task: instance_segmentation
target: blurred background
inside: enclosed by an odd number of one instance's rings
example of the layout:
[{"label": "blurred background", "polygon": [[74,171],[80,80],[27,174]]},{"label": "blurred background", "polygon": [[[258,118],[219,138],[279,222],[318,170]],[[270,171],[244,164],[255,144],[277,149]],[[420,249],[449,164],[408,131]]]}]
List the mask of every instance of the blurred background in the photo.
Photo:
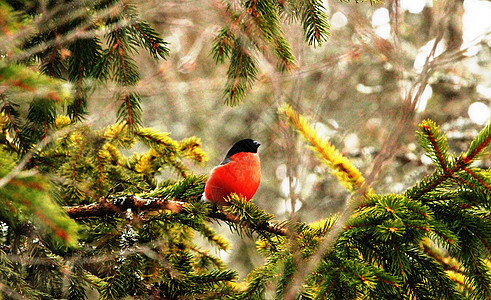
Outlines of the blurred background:
[{"label": "blurred background", "polygon": [[[170,132],[174,140],[194,135],[200,138],[209,156],[208,163],[189,167],[197,174],[207,173],[220,162],[232,144],[243,138],[252,138],[261,142],[262,182],[254,200],[256,204],[281,220],[295,217],[304,222],[310,222],[335,214],[349,198],[348,194],[327,171],[297,135],[276,112],[279,105],[287,102],[307,117],[321,135],[327,137],[368,177],[372,187],[379,193],[400,193],[433,170],[430,159],[424,156],[415,134],[420,121],[427,118],[434,120],[446,133],[452,151],[459,153],[465,149],[469,141],[490,120],[491,77],[491,2],[475,0],[454,1],[410,0],[390,0],[378,4],[332,1],[323,1],[329,16],[331,35],[327,43],[317,47],[308,47],[299,24],[285,18],[284,32],[297,60],[297,69],[279,74],[267,59],[258,55],[259,69],[258,79],[240,106],[231,107],[224,104],[223,92],[228,65],[215,65],[211,51],[212,40],[228,19],[222,1],[141,1],[138,5],[141,15],[151,22],[169,44],[171,53],[168,60],[156,62],[144,52],[136,56],[143,77],[137,88],[143,97],[143,126]],[[228,238],[234,246],[230,253],[218,253],[243,276],[262,259],[253,249],[254,240],[233,236],[227,226],[217,225],[217,230]],[[115,121],[117,108],[113,101],[104,101],[112,97],[111,85],[94,91],[89,109],[101,127]],[[487,168],[491,162],[485,155],[478,163]]]}]

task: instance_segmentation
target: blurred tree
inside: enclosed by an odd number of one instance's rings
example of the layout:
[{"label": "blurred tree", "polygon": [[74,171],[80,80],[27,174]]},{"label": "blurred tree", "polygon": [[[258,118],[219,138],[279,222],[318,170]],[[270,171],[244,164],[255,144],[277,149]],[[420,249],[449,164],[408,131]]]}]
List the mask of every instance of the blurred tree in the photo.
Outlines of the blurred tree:
[{"label": "blurred tree", "polygon": [[[371,25],[359,5],[331,4],[341,15],[332,14],[331,24],[338,26],[349,16],[349,33],[341,32],[324,53],[319,50],[329,35],[327,3],[319,1],[231,1],[211,3],[213,10],[203,9],[205,16],[187,15],[210,27],[195,32],[189,51],[178,59],[169,54],[170,46],[154,28],[167,26],[168,19],[186,23],[185,11],[203,8],[201,1],[175,2],[84,1],[0,1],[0,146],[0,293],[7,298],[50,299],[54,298],[85,299],[155,298],[160,299],[358,299],[489,299],[491,295],[490,253],[491,249],[490,174],[479,159],[491,140],[491,124],[462,142],[461,155],[450,155],[446,137],[432,120],[421,121],[417,138],[436,170],[396,190],[387,188],[385,178],[398,176],[398,170],[386,168],[387,161],[417,161],[398,149],[411,134],[416,113],[426,111],[423,102],[430,84],[441,98],[465,95],[458,87],[473,87],[449,77],[472,45],[466,45],[459,21],[464,7],[460,1],[447,5],[437,3],[420,18],[402,12],[399,1],[387,2],[389,9],[377,7]],[[224,131],[222,139],[211,133],[207,140],[221,142],[244,134],[241,124],[253,124],[259,121],[274,129],[262,137],[286,151],[278,153],[272,146],[260,154],[281,163],[264,166],[266,177],[275,171],[282,180],[282,195],[278,195],[277,180],[263,180],[264,190],[256,200],[287,198],[290,212],[286,221],[237,196],[229,198],[230,205],[217,210],[200,200],[206,176],[194,174],[192,165],[208,160],[195,131],[206,137],[206,123]],[[223,74],[214,74],[224,86],[219,87],[227,105],[239,105],[251,92],[261,96],[232,110],[204,100],[199,90],[193,102],[186,99],[197,59],[203,48],[212,51],[211,59],[228,65]],[[236,264],[226,263],[198,243],[198,234],[218,251],[229,251],[231,244],[211,227],[213,222],[225,222],[236,236],[246,239],[257,238],[257,252],[264,257],[263,263],[256,263],[244,281],[239,283]],[[162,121],[161,111],[169,110],[164,121],[178,139],[157,129],[143,127],[145,100],[166,90],[165,107],[147,109]],[[358,128],[359,134],[346,134],[342,151],[324,135],[329,131],[341,134]],[[362,151],[358,136],[365,135],[376,144],[376,151]],[[323,165],[302,151],[301,135]],[[312,125],[298,110],[306,111],[321,121]],[[337,120],[326,112],[351,114],[350,118]],[[432,23],[422,35],[415,34],[412,27],[423,26]],[[198,35],[217,32],[207,49],[206,39]],[[204,75],[220,68],[202,63]],[[284,24],[283,20],[301,22],[301,28]],[[319,47],[307,53],[303,43]],[[169,87],[171,76],[183,81]],[[388,124],[381,124],[383,115],[392,116]],[[414,63],[404,51],[417,53]],[[304,181],[299,174],[306,169],[311,170]],[[323,199],[347,199],[334,204]],[[160,59],[178,60],[175,66]],[[406,39],[414,43],[402,48]],[[100,128],[94,128],[96,114]],[[115,107],[114,119],[108,112]],[[217,112],[229,109],[228,115]]]}]

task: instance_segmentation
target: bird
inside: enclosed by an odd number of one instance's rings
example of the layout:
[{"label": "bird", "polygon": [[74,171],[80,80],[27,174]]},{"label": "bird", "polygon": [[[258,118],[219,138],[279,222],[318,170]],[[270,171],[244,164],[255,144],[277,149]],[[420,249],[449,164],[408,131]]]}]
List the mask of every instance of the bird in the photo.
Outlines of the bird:
[{"label": "bird", "polygon": [[258,153],[258,149],[261,144],[257,141],[250,139],[242,139],[234,144],[227,153],[222,162],[211,170],[210,175],[205,183],[205,187],[202,199],[210,202],[216,205],[228,205],[225,199],[233,193],[235,193],[241,197],[245,197],[248,201],[254,196],[260,184],[261,176],[261,172],[260,159]]}]

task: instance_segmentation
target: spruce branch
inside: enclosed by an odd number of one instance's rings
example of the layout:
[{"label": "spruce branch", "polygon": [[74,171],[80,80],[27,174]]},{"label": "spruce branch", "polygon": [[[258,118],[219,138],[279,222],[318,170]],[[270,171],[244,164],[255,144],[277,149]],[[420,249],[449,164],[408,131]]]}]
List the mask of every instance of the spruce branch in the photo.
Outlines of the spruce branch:
[{"label": "spruce branch", "polygon": [[134,130],[142,125],[142,111],[140,103],[141,103],[141,98],[139,94],[135,92],[121,91],[117,96],[119,101],[121,101],[121,104],[118,110],[117,115],[118,121],[124,121],[129,127],[132,132]]},{"label": "spruce branch", "polygon": [[470,292],[470,296],[475,299],[491,299],[491,273],[490,269],[486,266],[482,258],[477,255],[471,251],[471,252],[465,254],[466,257],[463,258],[464,264],[466,271],[466,276],[469,281],[470,286],[471,290]]},{"label": "spruce branch", "polygon": [[405,195],[414,199],[419,198],[433,190],[450,179],[456,180],[474,189],[474,184],[462,176],[462,171],[470,175],[473,180],[487,190],[491,192],[490,185],[472,171],[468,167],[484,149],[488,146],[491,141],[491,122],[474,138],[467,152],[449,161],[447,151],[446,140],[443,135],[441,136],[438,128],[434,122],[427,120],[420,123],[420,128],[423,130],[424,136],[419,132],[420,142],[422,146],[433,160],[439,167],[433,174],[422,179],[420,183],[406,191]]},{"label": "spruce branch", "polygon": [[366,197],[370,190],[365,184],[365,179],[355,166],[347,159],[326,139],[321,138],[318,134],[308,123],[303,116],[299,114],[287,104],[279,109],[279,113],[285,115],[291,123],[311,145],[311,148],[323,158],[323,160],[342,185],[352,193],[352,198],[346,203],[337,220],[332,227],[327,236],[320,243],[316,251],[306,262],[306,266],[294,274],[290,284],[285,294],[286,299],[293,299],[300,287],[301,283],[308,274],[314,270],[320,259],[329,248],[334,244],[357,205]]},{"label": "spruce branch", "polygon": [[7,130],[10,130],[13,134],[12,146],[15,148],[14,150],[18,151],[19,148],[27,148],[27,143],[21,134],[21,130],[22,126],[19,116],[20,115],[18,111],[19,105],[15,103],[9,98],[7,94],[1,92],[0,97],[2,107],[0,108],[0,112],[4,114],[7,117],[8,121],[4,126]]},{"label": "spruce branch", "polygon": [[144,22],[140,22],[131,25],[139,34],[141,36],[139,45],[142,47],[146,47],[155,58],[158,56],[163,59],[167,57],[169,53],[169,48],[167,47],[167,43],[160,38],[157,33],[148,23]]},{"label": "spruce branch", "polygon": [[57,102],[69,98],[69,93],[64,86],[64,82],[58,79],[47,76],[39,72],[32,70],[28,67],[13,63],[7,64],[3,60],[0,64],[0,81],[2,82],[2,86],[6,86],[8,91],[12,93],[18,92],[20,90],[31,94],[39,98],[47,98]]},{"label": "spruce branch", "polygon": [[230,25],[223,27],[219,32],[213,43],[213,55],[217,63],[223,63],[226,58],[230,59],[229,69],[227,73],[227,81],[224,92],[226,103],[232,106],[239,104],[244,98],[246,93],[255,81],[258,72],[255,56],[262,54],[268,60],[274,57],[276,66],[281,72],[296,68],[295,58],[289,44],[284,36],[281,28],[278,3],[270,0],[264,1],[249,0],[241,2],[241,7],[233,12],[231,6],[227,6],[226,10],[231,20]]},{"label": "spruce branch", "polygon": [[488,146],[491,141],[491,121],[472,141],[467,152],[462,156],[463,164],[467,164],[474,160],[479,154],[481,154],[484,149]]},{"label": "spruce branch", "polygon": [[[294,68],[295,64],[295,58],[292,53],[291,47],[284,37],[281,28],[277,5],[276,1],[259,1],[255,0],[251,1],[246,1],[244,4],[247,13],[251,16],[254,21],[254,24],[247,24],[246,32],[248,33],[248,37],[254,40],[255,44],[258,44],[257,40],[260,39],[270,47],[258,47],[265,54],[267,54],[269,48],[272,48],[274,54],[277,56],[279,69],[281,71],[290,70]],[[256,29],[260,32],[259,37],[251,33],[251,31],[256,31]]]},{"label": "spruce branch", "polygon": [[[24,218],[28,217],[34,220],[39,225],[49,230],[52,236],[64,242],[70,246],[75,246],[77,239],[77,225],[71,220],[67,218],[63,211],[55,202],[49,193],[50,189],[50,185],[48,181],[40,175],[21,171],[25,164],[19,164],[11,171],[5,174],[12,165],[11,161],[4,153],[0,153],[0,164],[3,169],[0,173],[1,178],[0,183],[0,203],[9,209],[12,218]],[[9,223],[13,220],[8,220]]]},{"label": "spruce branch", "polygon": [[93,73],[97,62],[101,57],[102,50],[101,43],[98,37],[82,40],[76,40],[67,47],[71,54],[69,58],[67,58],[68,70],[68,79],[74,84],[75,88],[73,95],[73,101],[67,107],[67,113],[72,120],[81,121],[87,113],[87,100],[88,88],[85,79]]},{"label": "spruce branch", "polygon": [[327,14],[322,2],[317,0],[304,0],[302,4],[303,4],[303,9],[302,18],[303,26],[305,37],[306,42],[310,45],[322,45],[322,43],[326,41],[329,35],[329,24],[327,18]]},{"label": "spruce branch", "polygon": [[[182,214],[187,214],[190,207],[190,203],[162,197],[151,197],[145,198],[132,195],[128,195],[115,198],[110,197],[102,198],[97,202],[89,205],[69,206],[63,207],[70,218],[75,219],[82,219],[119,214],[124,214],[129,209],[133,211],[152,211],[167,210],[173,213]],[[246,223],[238,217],[230,213],[219,211],[212,211],[208,213],[208,217],[241,226],[250,226]],[[249,228],[260,231],[265,231],[276,235],[287,236],[289,231],[285,228],[271,223],[261,223]]]},{"label": "spruce branch", "polygon": [[470,169],[466,167],[464,167],[463,170],[473,177],[475,179],[490,192],[491,192],[491,188],[489,184],[488,184],[473,171]]},{"label": "spruce branch", "polygon": [[242,198],[235,194],[232,194],[227,200],[229,206],[224,207],[225,214],[229,214],[237,219],[231,223],[238,225],[238,228],[240,234],[242,229],[245,229],[245,233],[250,236],[254,231],[269,241],[270,236],[266,236],[262,231],[273,232],[278,235],[283,235],[289,232],[286,229],[279,225],[272,225],[271,221],[274,219],[274,215],[267,213],[246,199]]},{"label": "spruce branch", "polygon": [[213,41],[213,46],[212,51],[214,59],[216,63],[224,63],[225,59],[229,57],[232,50],[235,38],[230,29],[225,27],[221,29]]},{"label": "spruce branch", "polygon": [[421,244],[424,253],[431,257],[440,263],[445,271],[451,271],[463,274],[465,273],[465,271],[453,257],[443,255],[443,253],[437,248],[431,245],[429,241],[427,240]]},{"label": "spruce branch", "polygon": [[174,141],[173,139],[169,137],[169,133],[163,133],[151,128],[137,128],[133,133],[138,139],[149,147],[154,149],[159,153],[171,156],[176,155],[179,146],[178,142]]},{"label": "spruce branch", "polygon": [[420,127],[423,132],[418,132],[420,139],[424,139],[429,140],[430,144],[425,143],[424,141],[420,141],[420,143],[425,149],[431,158],[437,163],[439,164],[445,174],[449,172],[448,168],[447,153],[448,146],[446,140],[445,135],[441,135],[439,128],[432,120],[426,120],[421,123]]},{"label": "spruce branch", "polygon": [[323,162],[329,167],[331,171],[337,178],[341,184],[351,192],[358,190],[363,189],[365,183],[365,179],[359,170],[346,158],[329,142],[328,138],[319,136],[318,132],[311,127],[303,116],[299,114],[289,105],[284,105],[278,112],[285,115],[293,126],[300,132],[307,142],[311,143],[311,149],[317,153],[323,158]]},{"label": "spruce branch", "polygon": [[278,264],[284,257],[283,253],[279,253],[278,255],[274,255],[268,258],[267,262],[262,266],[252,271],[250,275],[251,279],[247,287],[243,292],[238,294],[233,298],[234,300],[245,299],[264,299],[264,295],[265,289],[267,284],[275,278],[278,270]]},{"label": "spruce branch", "polygon": [[[41,70],[46,74],[54,78],[60,78],[61,76],[63,66],[61,62],[61,58],[59,46],[55,41],[55,45],[51,49],[47,49],[44,54],[44,62],[41,67]],[[59,33],[55,32],[54,33],[55,36],[59,36]]]},{"label": "spruce branch", "polygon": [[255,60],[251,55],[244,47],[244,45],[237,39],[231,55],[229,68],[227,72],[227,80],[224,92],[226,99],[226,103],[232,106],[238,105],[244,98],[247,90],[253,86],[251,85],[255,82],[258,70],[257,69]]}]

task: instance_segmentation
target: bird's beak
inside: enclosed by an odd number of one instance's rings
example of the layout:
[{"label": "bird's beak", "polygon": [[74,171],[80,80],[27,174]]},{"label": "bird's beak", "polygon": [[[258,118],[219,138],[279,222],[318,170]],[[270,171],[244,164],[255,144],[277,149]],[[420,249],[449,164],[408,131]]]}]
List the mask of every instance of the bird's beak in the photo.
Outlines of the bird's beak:
[{"label": "bird's beak", "polygon": [[254,141],[253,143],[257,148],[262,144],[260,142],[256,141]]}]

